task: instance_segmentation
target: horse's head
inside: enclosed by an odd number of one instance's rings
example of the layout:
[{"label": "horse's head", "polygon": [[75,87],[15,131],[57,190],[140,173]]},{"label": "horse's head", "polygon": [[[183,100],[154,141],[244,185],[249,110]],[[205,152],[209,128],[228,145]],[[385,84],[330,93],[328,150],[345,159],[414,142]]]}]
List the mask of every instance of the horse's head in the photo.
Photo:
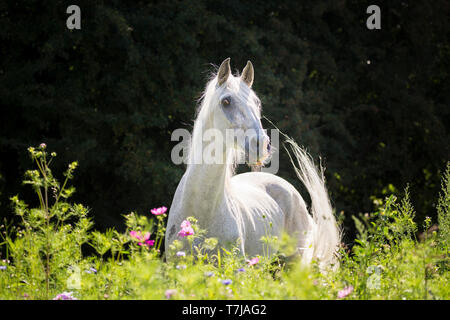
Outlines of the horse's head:
[{"label": "horse's head", "polygon": [[212,81],[215,91],[211,101],[211,112],[213,117],[214,127],[226,133],[226,141],[228,146],[236,147],[245,152],[246,162],[251,165],[260,164],[266,160],[270,154],[270,141],[268,136],[264,130],[261,123],[261,104],[259,99],[251,88],[253,83],[254,75],[254,71],[252,63],[248,61],[240,76],[231,75],[230,58],[226,58],[222,63],[219,68],[216,78]]}]

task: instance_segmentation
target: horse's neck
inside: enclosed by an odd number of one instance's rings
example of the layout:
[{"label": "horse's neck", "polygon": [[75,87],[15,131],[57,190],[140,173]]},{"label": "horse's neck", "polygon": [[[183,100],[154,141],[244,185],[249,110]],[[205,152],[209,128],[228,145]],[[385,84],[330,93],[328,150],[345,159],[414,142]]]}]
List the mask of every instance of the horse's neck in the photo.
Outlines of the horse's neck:
[{"label": "horse's neck", "polygon": [[225,164],[192,164],[187,167],[184,179],[184,188],[183,205],[187,210],[186,214],[196,216],[206,222],[213,217],[223,202],[226,195],[229,177],[229,172]]},{"label": "horse's neck", "polygon": [[[203,131],[212,128],[212,120],[208,118],[198,120],[194,126],[190,156],[190,163],[187,168],[183,179],[182,206],[183,215],[189,216],[190,215],[200,218],[206,223],[212,222],[224,201],[228,195],[231,176],[232,171],[229,164],[229,160],[222,164],[209,164],[204,162],[203,153],[206,146],[203,142]],[[224,148],[224,156],[226,159],[229,155]],[[201,160],[196,158],[200,156]]]}]

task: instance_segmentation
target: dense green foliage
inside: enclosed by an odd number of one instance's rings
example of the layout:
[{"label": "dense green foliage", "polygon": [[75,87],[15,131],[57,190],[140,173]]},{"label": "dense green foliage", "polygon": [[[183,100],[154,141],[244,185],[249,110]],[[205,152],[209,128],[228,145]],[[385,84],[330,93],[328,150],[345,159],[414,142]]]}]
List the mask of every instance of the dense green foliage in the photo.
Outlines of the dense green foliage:
[{"label": "dense green foliage", "polygon": [[[62,172],[64,163],[75,158],[80,164],[75,199],[91,208],[98,227],[124,227],[120,214],[134,210],[143,212],[156,203],[169,205],[184,168],[170,163],[170,150],[176,144],[169,139],[174,128],[191,128],[196,105],[213,63],[218,64],[226,57],[231,57],[233,69],[241,69],[249,58],[255,66],[255,91],[263,101],[263,113],[281,129],[310,150],[314,156],[321,155],[327,168],[326,175],[333,202],[338,211],[346,212],[346,234],[351,234],[352,214],[374,210],[372,197],[381,198],[388,192],[400,190],[410,181],[412,196],[416,202],[418,223],[432,209],[439,186],[440,170],[449,158],[449,65],[450,59],[449,30],[449,3],[445,1],[379,1],[382,13],[382,29],[370,31],[365,27],[367,1],[215,1],[78,1],[82,14],[82,30],[67,30],[67,1],[5,1],[0,2],[0,216],[10,216],[9,197],[21,191],[27,201],[32,197],[18,184],[29,160],[22,152],[27,146],[45,142],[54,148],[63,159],[54,164],[57,172]],[[301,188],[284,153],[279,174]]]},{"label": "dense green foliage", "polygon": [[[230,249],[221,248],[217,251],[217,239],[204,237],[205,231],[199,229],[194,218],[188,218],[193,226],[193,234],[175,241],[165,252],[169,262],[164,262],[158,249],[164,232],[164,213],[151,220],[147,215],[129,214],[125,216],[127,228],[125,234],[112,229],[103,233],[89,230],[92,225],[84,206],[68,202],[74,188],[68,184],[78,163],[71,163],[66,171],[64,184],[60,184],[53,176],[49,166],[55,155],[48,154],[43,145],[39,149],[29,148],[30,153],[38,168],[27,171],[25,183],[31,185],[39,200],[39,207],[30,207],[17,196],[11,198],[16,213],[21,219],[21,224],[1,226],[0,249],[7,255],[0,258],[0,299],[47,299],[51,298],[84,299],[450,299],[450,262],[448,253],[450,214],[450,162],[443,178],[438,217],[441,229],[437,232],[431,230],[431,218],[427,218],[424,225],[426,231],[419,240],[415,238],[416,225],[413,219],[415,214],[407,189],[404,199],[399,202],[393,194],[385,200],[374,213],[355,218],[359,235],[351,251],[342,247],[340,254],[340,267],[335,271],[321,272],[314,262],[311,266],[302,265],[294,255],[295,243],[285,234],[281,239],[265,237],[268,245],[273,246],[275,255],[264,254],[246,261],[241,255],[237,246]],[[135,234],[141,235],[152,233],[145,245]],[[83,246],[88,244],[96,250],[93,254],[86,254]],[[190,245],[186,251],[180,251],[184,240]]]}]

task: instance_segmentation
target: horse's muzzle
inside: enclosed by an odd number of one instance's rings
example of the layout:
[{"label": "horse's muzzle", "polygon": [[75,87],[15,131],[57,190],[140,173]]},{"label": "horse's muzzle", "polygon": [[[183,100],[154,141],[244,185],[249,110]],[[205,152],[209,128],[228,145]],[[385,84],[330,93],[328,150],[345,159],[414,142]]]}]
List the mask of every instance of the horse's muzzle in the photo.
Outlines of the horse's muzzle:
[{"label": "horse's muzzle", "polygon": [[245,138],[245,152],[246,162],[250,165],[263,165],[264,161],[269,158],[271,149],[270,140],[268,136],[263,132],[263,133],[250,136]]}]

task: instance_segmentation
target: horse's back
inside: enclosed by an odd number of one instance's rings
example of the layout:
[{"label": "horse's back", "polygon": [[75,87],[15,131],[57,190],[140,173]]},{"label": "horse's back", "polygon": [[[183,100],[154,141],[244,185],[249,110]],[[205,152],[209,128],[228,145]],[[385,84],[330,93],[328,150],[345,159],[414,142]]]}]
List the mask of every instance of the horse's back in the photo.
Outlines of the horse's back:
[{"label": "horse's back", "polygon": [[248,172],[236,175],[232,178],[232,182],[235,187],[238,188],[243,185],[250,185],[267,193],[277,204],[283,212],[285,229],[286,231],[291,232],[301,230],[310,229],[312,224],[312,218],[308,212],[305,202],[294,186],[284,179],[271,173],[259,172]]},{"label": "horse's back", "polygon": [[241,185],[247,184],[252,186],[263,190],[279,204],[283,207],[294,198],[300,198],[304,205],[304,202],[299,193],[294,186],[284,179],[280,177],[270,173],[260,172],[248,172],[233,176],[232,181],[233,185],[237,188]]}]

